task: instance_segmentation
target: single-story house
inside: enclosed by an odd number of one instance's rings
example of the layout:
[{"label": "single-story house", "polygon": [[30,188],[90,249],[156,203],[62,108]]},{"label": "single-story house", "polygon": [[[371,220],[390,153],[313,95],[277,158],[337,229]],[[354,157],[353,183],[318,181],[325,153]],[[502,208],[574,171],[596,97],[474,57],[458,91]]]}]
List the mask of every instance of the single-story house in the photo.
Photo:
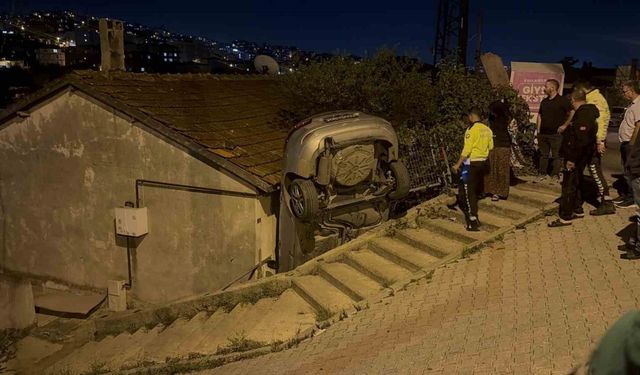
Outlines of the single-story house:
[{"label": "single-story house", "polygon": [[[115,233],[114,209],[133,201],[148,209],[148,234],[132,242],[131,261],[134,296],[142,301],[163,302],[221,288],[249,271],[266,258],[275,258],[279,179],[286,132],[278,129],[279,112],[286,103],[276,80],[261,76],[163,75],[77,71],[55,82],[0,114],[0,267],[5,271],[64,282],[75,286],[106,289],[109,280],[128,280],[127,241]],[[263,265],[257,269],[257,276],[264,276],[270,269]]]}]

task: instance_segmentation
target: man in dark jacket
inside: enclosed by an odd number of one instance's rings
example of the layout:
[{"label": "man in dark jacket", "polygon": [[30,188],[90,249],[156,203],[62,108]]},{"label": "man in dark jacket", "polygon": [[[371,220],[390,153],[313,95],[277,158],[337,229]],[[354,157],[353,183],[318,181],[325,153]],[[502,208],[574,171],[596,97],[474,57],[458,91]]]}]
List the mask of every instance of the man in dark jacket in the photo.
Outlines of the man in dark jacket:
[{"label": "man in dark jacket", "polygon": [[581,205],[580,188],[582,186],[584,169],[589,162],[596,149],[597,119],[600,113],[594,104],[587,104],[585,91],[575,90],[571,96],[572,105],[575,110],[571,126],[565,131],[561,152],[565,161],[565,167],[563,171],[562,192],[559,210],[559,219],[547,224],[551,227],[558,227],[571,225],[574,218],[584,216]]}]

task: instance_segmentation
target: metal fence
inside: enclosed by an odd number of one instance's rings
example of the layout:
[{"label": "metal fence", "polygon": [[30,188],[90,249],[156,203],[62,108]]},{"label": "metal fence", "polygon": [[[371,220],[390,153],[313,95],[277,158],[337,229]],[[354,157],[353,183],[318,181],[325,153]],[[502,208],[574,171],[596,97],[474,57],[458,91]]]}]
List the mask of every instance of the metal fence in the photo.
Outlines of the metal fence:
[{"label": "metal fence", "polygon": [[447,147],[440,140],[434,139],[430,139],[425,129],[418,128],[416,129],[398,129],[398,135],[400,146],[400,158],[406,165],[411,178],[411,191],[421,191],[442,188],[451,184],[451,176],[447,154]]}]

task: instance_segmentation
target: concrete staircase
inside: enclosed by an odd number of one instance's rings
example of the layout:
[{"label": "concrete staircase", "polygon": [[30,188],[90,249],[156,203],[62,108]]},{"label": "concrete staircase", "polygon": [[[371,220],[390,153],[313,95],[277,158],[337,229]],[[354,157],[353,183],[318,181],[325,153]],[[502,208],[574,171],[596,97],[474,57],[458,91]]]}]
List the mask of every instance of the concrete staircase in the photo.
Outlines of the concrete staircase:
[{"label": "concrete staircase", "polygon": [[[228,312],[221,309],[211,312],[201,311],[189,318],[179,318],[166,326],[159,324],[150,329],[141,328],[132,333],[125,332],[96,341],[90,341],[60,357],[47,370],[51,373],[62,372],[81,373],[93,371],[97,368],[106,368],[112,371],[139,366],[144,363],[162,363],[179,361],[201,355],[208,356],[224,353],[225,347],[247,343],[263,346],[292,339],[302,333],[316,328],[317,323],[338,315],[342,317],[360,309],[362,301],[373,300],[389,293],[389,289],[404,285],[419,272],[427,272],[446,262],[461,256],[465,250],[478,246],[517,226],[541,216],[544,208],[551,208],[550,204],[558,197],[559,187],[548,185],[525,184],[512,187],[509,200],[494,202],[485,199],[480,202],[480,218],[483,229],[479,232],[466,232],[462,213],[458,211],[446,211],[445,217],[429,218],[418,216],[412,227],[398,227],[380,233],[363,241],[346,244],[302,266],[290,275],[290,288],[276,298],[262,298],[253,305],[241,303]],[[55,352],[48,359],[57,357]]]}]

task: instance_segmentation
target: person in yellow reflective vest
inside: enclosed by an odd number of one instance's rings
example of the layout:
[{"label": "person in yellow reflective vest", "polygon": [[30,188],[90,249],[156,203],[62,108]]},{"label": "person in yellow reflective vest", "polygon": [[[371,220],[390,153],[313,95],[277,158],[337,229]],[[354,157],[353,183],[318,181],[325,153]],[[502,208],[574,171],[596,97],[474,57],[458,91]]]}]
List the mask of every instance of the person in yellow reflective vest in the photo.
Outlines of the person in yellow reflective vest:
[{"label": "person in yellow reflective vest", "polygon": [[466,222],[466,229],[469,231],[479,231],[480,222],[478,216],[478,196],[482,196],[483,192],[482,183],[484,179],[484,175],[488,172],[489,166],[487,160],[490,152],[493,148],[493,134],[491,130],[482,120],[484,117],[482,112],[478,109],[472,109],[468,114],[469,127],[466,130],[464,136],[464,146],[459,159],[451,169],[456,173],[460,173],[459,187],[458,192],[457,203],[465,214]]}]

